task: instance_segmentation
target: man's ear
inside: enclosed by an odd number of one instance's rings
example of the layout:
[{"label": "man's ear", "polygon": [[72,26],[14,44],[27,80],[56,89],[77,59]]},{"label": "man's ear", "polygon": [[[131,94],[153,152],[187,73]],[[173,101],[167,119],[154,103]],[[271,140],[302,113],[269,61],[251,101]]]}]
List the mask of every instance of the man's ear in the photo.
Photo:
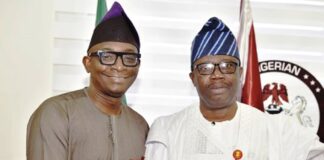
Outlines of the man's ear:
[{"label": "man's ear", "polygon": [[195,76],[193,72],[190,72],[189,75],[190,78],[194,86],[195,86],[194,80],[194,76]]},{"label": "man's ear", "polygon": [[84,56],[82,61],[85,69],[88,74],[90,71],[90,62],[91,58],[88,56]]}]

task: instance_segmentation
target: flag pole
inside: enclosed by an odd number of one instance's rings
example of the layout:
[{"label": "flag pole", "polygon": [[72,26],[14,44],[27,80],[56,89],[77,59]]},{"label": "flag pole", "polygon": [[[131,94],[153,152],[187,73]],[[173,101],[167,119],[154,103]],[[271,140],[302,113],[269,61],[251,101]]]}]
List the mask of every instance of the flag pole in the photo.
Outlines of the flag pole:
[{"label": "flag pole", "polygon": [[262,111],[264,111],[262,96],[261,81],[258,62],[257,48],[256,43],[254,28],[251,9],[250,5],[249,0],[241,0],[240,13],[240,29],[238,39],[239,50],[241,55],[242,64],[243,70],[242,77],[241,81],[243,85],[241,92],[241,101],[254,107]]}]

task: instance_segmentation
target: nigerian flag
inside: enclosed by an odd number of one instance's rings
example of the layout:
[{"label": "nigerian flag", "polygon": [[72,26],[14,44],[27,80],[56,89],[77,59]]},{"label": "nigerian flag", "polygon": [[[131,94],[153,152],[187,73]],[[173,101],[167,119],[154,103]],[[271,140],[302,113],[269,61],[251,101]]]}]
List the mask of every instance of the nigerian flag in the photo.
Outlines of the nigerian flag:
[{"label": "nigerian flag", "polygon": [[105,15],[107,11],[107,7],[106,2],[105,0],[98,0],[97,8],[96,19],[96,27],[101,21],[101,20]]},{"label": "nigerian flag", "polygon": [[[107,11],[107,9],[106,0],[98,0],[97,6],[96,21],[96,27],[99,24],[105,15]],[[127,105],[126,97],[124,94],[122,97],[122,103],[125,105]]]}]

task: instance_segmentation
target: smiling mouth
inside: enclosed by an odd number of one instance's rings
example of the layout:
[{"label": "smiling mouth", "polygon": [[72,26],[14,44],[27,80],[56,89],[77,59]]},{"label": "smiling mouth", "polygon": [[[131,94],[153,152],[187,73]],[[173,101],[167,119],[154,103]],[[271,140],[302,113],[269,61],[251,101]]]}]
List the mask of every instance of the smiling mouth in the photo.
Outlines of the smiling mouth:
[{"label": "smiling mouth", "polygon": [[108,77],[120,79],[125,79],[130,77],[131,76],[121,75],[109,75],[103,74],[107,77]]}]

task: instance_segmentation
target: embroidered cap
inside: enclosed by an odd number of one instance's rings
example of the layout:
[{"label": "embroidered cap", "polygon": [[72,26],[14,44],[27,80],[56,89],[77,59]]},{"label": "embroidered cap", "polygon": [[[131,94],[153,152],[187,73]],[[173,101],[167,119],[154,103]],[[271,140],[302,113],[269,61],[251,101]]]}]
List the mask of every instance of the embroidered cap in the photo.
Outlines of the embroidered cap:
[{"label": "embroidered cap", "polygon": [[194,39],[192,43],[191,54],[191,69],[193,69],[193,64],[199,59],[205,56],[210,55],[225,55],[232,56],[240,60],[240,58],[236,40],[233,34],[227,26],[219,19],[215,17],[211,17],[199,32]]},{"label": "embroidered cap", "polygon": [[114,2],[114,3],[111,8],[106,14],[101,21],[96,27],[94,31],[89,45],[88,50],[93,46],[99,43],[108,41],[123,42],[133,44],[138,50],[139,53],[140,47],[140,42],[138,34],[133,24],[124,11],[122,7],[118,2]]}]

